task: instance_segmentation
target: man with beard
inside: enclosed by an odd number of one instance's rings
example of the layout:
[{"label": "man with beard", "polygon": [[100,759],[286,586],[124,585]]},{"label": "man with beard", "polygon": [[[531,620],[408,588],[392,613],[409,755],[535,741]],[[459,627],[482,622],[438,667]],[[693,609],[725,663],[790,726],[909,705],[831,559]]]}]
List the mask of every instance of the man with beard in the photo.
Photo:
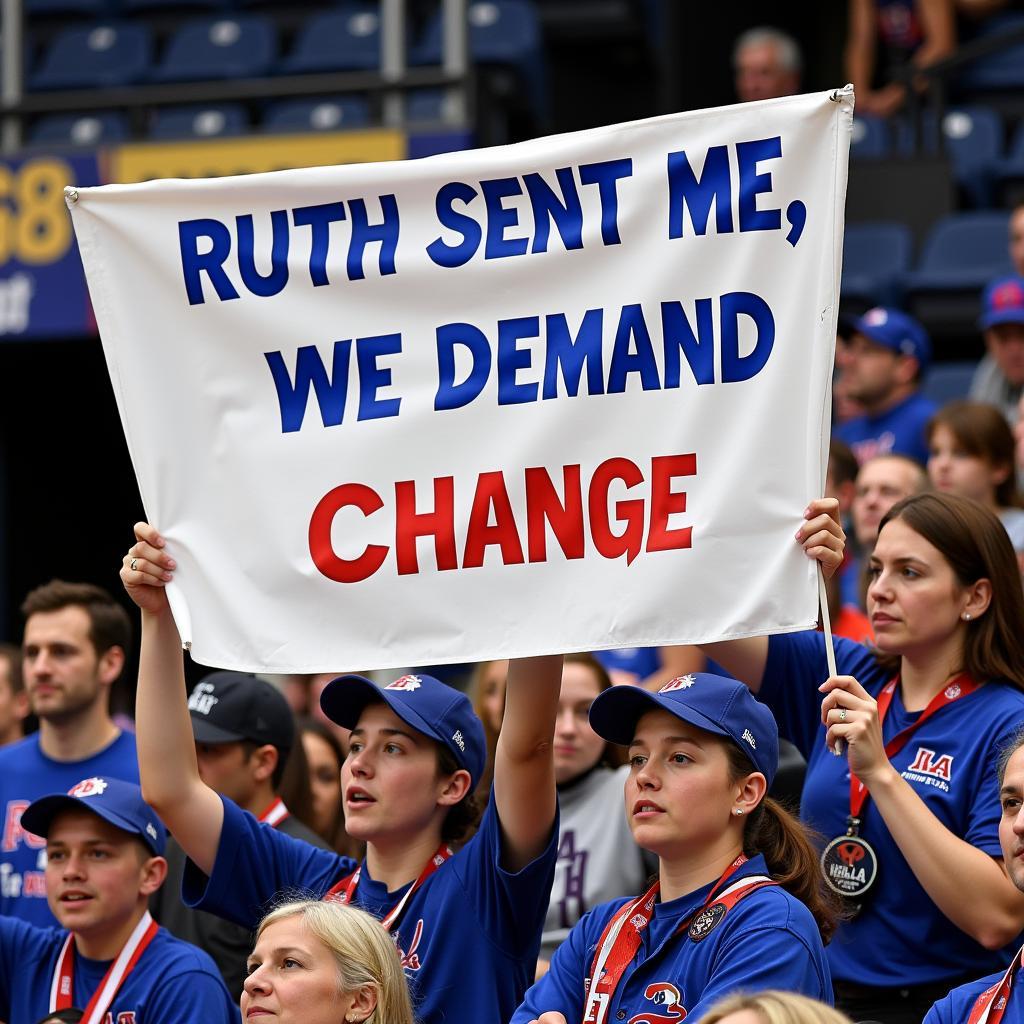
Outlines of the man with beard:
[{"label": "man with beard", "polygon": [[56,580],[30,591],[21,608],[26,620],[22,650],[24,682],[32,710],[39,720],[39,732],[0,749],[0,812],[4,813],[0,850],[0,914],[18,917],[35,924],[52,927],[54,920],[47,905],[45,886],[46,841],[21,827],[21,814],[34,799],[55,791],[66,791],[83,778],[104,775],[138,784],[138,767],[134,736],[119,730],[109,715],[109,691],[122,672],[132,633],[128,616],[106,591],[96,586]]}]

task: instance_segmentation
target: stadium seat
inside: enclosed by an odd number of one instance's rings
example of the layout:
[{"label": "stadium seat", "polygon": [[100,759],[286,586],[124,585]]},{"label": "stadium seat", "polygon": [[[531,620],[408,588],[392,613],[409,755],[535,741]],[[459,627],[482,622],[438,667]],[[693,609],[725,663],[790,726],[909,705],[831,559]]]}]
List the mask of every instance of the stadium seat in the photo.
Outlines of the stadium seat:
[{"label": "stadium seat", "polygon": [[907,310],[922,321],[937,342],[952,342],[952,353],[963,353],[965,344],[978,338],[976,323],[980,290],[993,278],[1012,272],[1008,254],[1008,214],[993,212],[951,214],[939,220],[926,238],[917,269],[904,277]]},{"label": "stadium seat", "polygon": [[320,132],[341,131],[365,127],[370,121],[369,106],[365,98],[354,96],[328,97],[280,101],[268,107],[263,120],[264,130],[268,132]]},{"label": "stadium seat", "polygon": [[158,110],[149,134],[153,139],[199,139],[239,135],[248,131],[250,126],[248,114],[242,104],[220,104],[196,105],[163,108]]},{"label": "stadium seat", "polygon": [[1007,156],[997,162],[994,168],[997,201],[1000,207],[1010,207],[1024,201],[1024,122],[1020,122]]},{"label": "stadium seat", "polygon": [[52,114],[39,118],[29,129],[27,140],[30,144],[62,145],[92,147],[105,143],[125,141],[130,134],[126,117],[118,112],[92,112],[85,114]]},{"label": "stadium seat", "polygon": [[[1003,151],[1003,126],[1001,118],[994,110],[983,106],[965,106],[949,110],[941,120],[943,143],[958,182],[974,207],[984,208],[991,205],[993,170]],[[928,112],[922,120],[923,148],[925,153],[935,153],[938,147],[937,122],[934,112]],[[913,146],[911,125],[905,120],[899,120],[896,126],[899,151],[909,155]]]},{"label": "stadium seat", "polygon": [[278,70],[285,74],[353,70],[374,70],[380,68],[380,19],[378,5],[361,4],[312,16],[297,35],[293,49],[279,64]]},{"label": "stadium seat", "polygon": [[978,365],[976,361],[966,361],[962,361],[932,364],[922,384],[922,393],[940,407],[952,400],[967,398],[971,382]]},{"label": "stadium seat", "polygon": [[[528,95],[531,109],[540,124],[546,121],[548,109],[546,79],[539,20],[534,6],[524,0],[475,0],[468,8],[470,57],[475,64],[508,69],[514,72],[515,81],[504,83],[499,91],[511,98],[519,91]],[[411,64],[437,66],[442,60],[442,19],[440,11],[428,23],[420,40],[414,49]]]},{"label": "stadium seat", "polygon": [[276,31],[271,20],[260,15],[244,14],[222,17],[199,18],[188,22],[172,36],[162,60],[151,76],[154,81],[175,82],[211,79],[257,77],[267,75],[276,57]]},{"label": "stadium seat", "polygon": [[869,115],[856,115],[853,122],[850,155],[854,159],[882,159],[890,156],[892,147],[888,122],[883,119]]},{"label": "stadium seat", "polygon": [[70,28],[59,33],[45,52],[38,68],[29,78],[29,90],[41,90],[114,87],[134,84],[144,79],[151,62],[152,43],[149,31],[145,26],[132,24],[105,23],[96,25]]},{"label": "stadium seat", "polygon": [[842,282],[841,293],[844,299],[859,301],[868,306],[877,305],[900,306],[902,299],[902,277],[910,268],[912,252],[912,241],[910,229],[906,225],[898,223],[866,223],[847,226],[845,232]]},{"label": "stadium seat", "polygon": [[[975,60],[967,66],[955,82],[961,93],[978,93],[1007,92],[1024,89],[1024,42]],[[978,34],[986,36],[995,35],[1024,24],[1024,15],[1016,11],[1004,14],[992,16],[980,23]]]},{"label": "stadium seat", "polygon": [[107,18],[112,12],[112,0],[25,0],[24,13],[29,17],[45,17],[59,15],[66,15],[88,17],[100,20]]}]

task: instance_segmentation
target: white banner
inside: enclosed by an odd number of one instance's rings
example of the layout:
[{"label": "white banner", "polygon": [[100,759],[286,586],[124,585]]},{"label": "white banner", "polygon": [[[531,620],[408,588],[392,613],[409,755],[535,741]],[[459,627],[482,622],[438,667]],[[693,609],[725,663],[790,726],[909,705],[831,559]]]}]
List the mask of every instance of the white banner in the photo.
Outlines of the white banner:
[{"label": "white banner", "polygon": [[148,517],[166,536],[179,568],[169,595],[182,637],[203,664],[243,670],[301,672],[404,666],[611,647],[686,643],[811,627],[816,619],[816,572],[793,539],[808,499],[820,495],[838,295],[852,98],[850,89],[669,116],[518,144],[415,161],[316,168],[229,178],[69,190],[68,197],[119,408]]}]

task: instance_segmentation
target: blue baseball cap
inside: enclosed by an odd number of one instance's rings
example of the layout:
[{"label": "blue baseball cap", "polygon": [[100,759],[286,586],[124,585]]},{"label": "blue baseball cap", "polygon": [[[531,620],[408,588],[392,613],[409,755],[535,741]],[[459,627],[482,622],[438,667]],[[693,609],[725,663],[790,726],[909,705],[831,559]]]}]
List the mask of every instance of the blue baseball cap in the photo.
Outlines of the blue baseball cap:
[{"label": "blue baseball cap", "polygon": [[1024,324],[1024,277],[1014,275],[996,279],[987,286],[983,294],[982,305],[982,313],[979,319],[979,328],[983,330],[1005,323]]},{"label": "blue baseball cap", "polygon": [[845,322],[849,329],[866,337],[872,341],[899,354],[910,356],[916,359],[923,374],[930,362],[932,351],[930,338],[923,326],[914,318],[896,309],[885,307],[874,307],[859,317],[848,318]]},{"label": "blue baseball cap", "polygon": [[639,719],[652,710],[662,709],[683,721],[713,734],[723,736],[733,741],[771,785],[778,767],[779,741],[777,724],[771,711],[754,697],[746,686],[736,680],[708,673],[697,673],[670,680],[656,694],[636,686],[622,685],[605,690],[592,703],[589,716],[591,726],[603,739],[626,746],[632,742]]},{"label": "blue baseball cap", "polygon": [[436,741],[450,751],[459,767],[468,771],[474,785],[480,780],[486,763],[487,747],[483,726],[467,697],[433,677],[421,674],[408,674],[382,687],[359,675],[345,675],[331,681],[321,694],[320,703],[325,714],[333,721],[346,728],[354,729],[365,706],[375,702],[383,702],[400,718],[414,729]]},{"label": "blue baseball cap", "polygon": [[32,834],[46,837],[55,817],[62,812],[72,808],[85,808],[123,831],[139,836],[155,855],[163,856],[166,844],[166,830],[154,811],[145,803],[139,786],[122,780],[106,777],[92,777],[80,781],[67,792],[47,795],[36,800],[26,808],[21,817],[21,825]]}]

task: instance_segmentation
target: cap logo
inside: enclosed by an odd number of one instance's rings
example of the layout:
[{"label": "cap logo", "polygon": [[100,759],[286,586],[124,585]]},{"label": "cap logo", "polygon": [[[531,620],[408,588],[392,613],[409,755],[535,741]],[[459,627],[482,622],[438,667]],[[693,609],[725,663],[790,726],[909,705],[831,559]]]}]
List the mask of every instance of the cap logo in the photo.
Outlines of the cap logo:
[{"label": "cap logo", "polygon": [[411,675],[404,675],[386,686],[385,689],[389,690],[414,691],[422,686],[422,681],[419,676]]},{"label": "cap logo", "polygon": [[1024,306],[1024,290],[1016,281],[1007,281],[995,288],[991,296],[991,304],[996,309],[1003,309]]},{"label": "cap logo", "polygon": [[214,695],[214,685],[210,683],[199,683],[194,689],[188,701],[188,710],[204,715],[208,715],[212,708],[219,702],[219,698]]},{"label": "cap logo", "polygon": [[863,322],[869,326],[879,326],[885,324],[888,319],[888,314],[886,310],[882,308],[876,307],[866,312],[863,317]]},{"label": "cap logo", "polygon": [[752,748],[756,750],[756,742],[754,738],[749,729],[744,729],[743,733],[741,738],[749,744]]},{"label": "cap logo", "polygon": [[459,747],[460,751],[465,752],[465,743],[463,735],[460,730],[456,730],[452,737],[452,741]]},{"label": "cap logo", "polygon": [[681,676],[670,681],[661,688],[659,692],[663,693],[678,690],[684,690],[690,688],[695,684],[696,680],[692,674]]},{"label": "cap logo", "polygon": [[145,831],[155,842],[158,838],[158,834],[156,828],[151,822],[146,825]]},{"label": "cap logo", "polygon": [[68,795],[81,798],[100,795],[104,792],[108,784],[103,778],[93,777],[81,781],[74,786],[68,791]]}]

